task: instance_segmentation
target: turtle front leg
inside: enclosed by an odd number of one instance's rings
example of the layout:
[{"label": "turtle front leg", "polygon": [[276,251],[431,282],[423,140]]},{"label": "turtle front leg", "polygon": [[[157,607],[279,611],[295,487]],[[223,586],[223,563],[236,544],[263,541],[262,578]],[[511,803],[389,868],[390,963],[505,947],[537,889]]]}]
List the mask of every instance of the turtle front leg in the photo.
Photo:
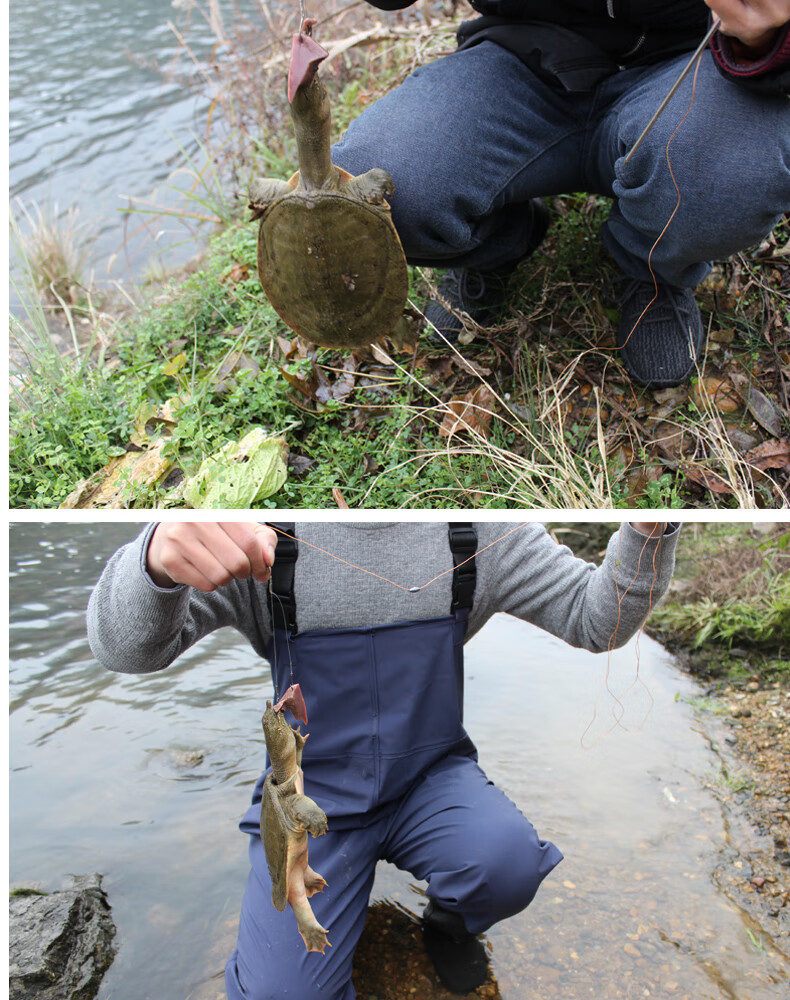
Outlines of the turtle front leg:
[{"label": "turtle front leg", "polygon": [[289,808],[292,816],[302,827],[314,837],[320,836],[326,833],[328,827],[327,818],[324,812],[308,795],[296,793],[289,802]]},{"label": "turtle front leg", "polygon": [[269,206],[275,199],[287,193],[291,188],[288,182],[279,179],[263,178],[257,178],[251,181],[249,191],[249,207],[253,212],[252,220],[258,218]]},{"label": "turtle front leg", "polygon": [[369,204],[382,204],[385,197],[391,195],[395,189],[391,176],[384,170],[380,168],[373,168],[365,173],[350,179],[347,184],[348,193]]}]

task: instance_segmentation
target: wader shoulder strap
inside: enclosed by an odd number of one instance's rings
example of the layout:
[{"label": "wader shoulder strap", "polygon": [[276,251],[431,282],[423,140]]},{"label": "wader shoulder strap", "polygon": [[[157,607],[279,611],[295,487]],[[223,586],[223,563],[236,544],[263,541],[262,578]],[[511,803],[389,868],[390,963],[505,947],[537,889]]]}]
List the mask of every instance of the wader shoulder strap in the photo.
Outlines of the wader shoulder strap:
[{"label": "wader shoulder strap", "polygon": [[476,562],[474,555],[477,549],[477,534],[471,522],[456,522],[449,525],[449,538],[454,564],[451,612],[472,607],[476,582]]},{"label": "wader shoulder strap", "polygon": [[268,523],[277,532],[277,542],[275,552],[275,559],[269,586],[269,606],[273,627],[295,633],[297,629],[296,606],[294,591],[294,580],[295,564],[298,557],[298,545],[295,535],[295,523]]}]

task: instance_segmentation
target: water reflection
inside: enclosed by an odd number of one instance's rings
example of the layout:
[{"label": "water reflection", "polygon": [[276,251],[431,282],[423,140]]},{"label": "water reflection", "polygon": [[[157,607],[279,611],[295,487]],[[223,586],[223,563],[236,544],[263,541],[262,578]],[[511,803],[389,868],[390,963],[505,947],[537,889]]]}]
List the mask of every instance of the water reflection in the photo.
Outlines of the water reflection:
[{"label": "water reflection", "polygon": [[[91,588],[109,554],[138,531],[131,525],[14,525],[11,534],[11,877],[57,885],[67,872],[102,871],[118,929],[119,955],[103,982],[101,1000],[133,994],[142,1000],[207,1000],[223,996],[221,968],[232,945],[247,866],[245,838],[235,829],[264,758],[259,713],[271,687],[267,669],[236,632],[226,629],[204,640],[164,672],[143,676],[113,675],[93,663],[84,635],[84,611]],[[520,805],[542,834],[559,844],[567,859],[545,883],[532,908],[489,932],[494,970],[504,999],[673,997],[695,1000],[778,1000],[787,996],[787,961],[766,942],[756,949],[743,916],[718,890],[714,876],[722,851],[735,852],[720,806],[708,786],[718,761],[685,699],[697,691],[658,645],[644,638],[611,658],[608,690],[602,687],[608,658],[578,653],[531,627],[500,615],[469,645],[466,720],[490,776]],[[419,915],[425,886],[382,864],[373,894]]]},{"label": "water reflection", "polygon": [[[123,249],[124,266],[115,266],[114,277],[126,277],[128,268],[136,274],[160,245],[148,245],[140,260],[134,260],[142,241],[132,236],[145,218],[135,214],[128,228],[118,210],[129,206],[128,197],[148,199],[158,187],[160,203],[173,207],[181,200],[164,185],[175,165],[182,161],[181,148],[196,152],[195,135],[203,135],[208,100],[202,95],[200,69],[191,59],[206,60],[217,41],[200,8],[190,3],[163,4],[147,0],[63,0],[55,6],[48,0],[11,0],[9,16],[10,47],[9,66],[10,193],[27,205],[57,206],[62,215],[69,206],[78,205],[88,233],[96,233],[95,259],[103,261]],[[242,23],[264,33],[264,22],[256,0],[218,0],[217,9],[236,25]],[[169,231],[168,245],[184,239],[186,233],[163,218],[158,226]],[[195,248],[177,247],[171,261],[187,259]],[[167,23],[171,20],[186,37],[188,52]]]}]

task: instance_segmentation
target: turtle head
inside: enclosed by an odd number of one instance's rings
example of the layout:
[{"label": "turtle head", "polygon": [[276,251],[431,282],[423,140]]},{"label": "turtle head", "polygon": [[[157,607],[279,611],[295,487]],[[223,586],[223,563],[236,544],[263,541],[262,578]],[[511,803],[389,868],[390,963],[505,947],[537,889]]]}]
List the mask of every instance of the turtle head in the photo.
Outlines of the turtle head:
[{"label": "turtle head", "polygon": [[[284,765],[290,771],[295,764],[296,741],[294,729],[289,725],[283,712],[279,712],[274,709],[271,702],[267,701],[262,723],[267,748],[273,767],[277,773]],[[293,760],[294,764],[288,768],[289,759]]]},{"label": "turtle head", "polygon": [[328,94],[320,78],[315,75],[308,84],[300,86],[296,91],[290,105],[292,118],[296,124],[302,122],[319,130],[324,122],[328,123],[330,116],[330,106]]},{"label": "turtle head", "polygon": [[313,18],[306,18],[303,23],[300,32],[292,36],[292,48],[288,76],[288,97],[289,103],[293,104],[296,94],[301,90],[308,89],[313,81],[318,67],[323,60],[327,58],[328,54],[312,37],[312,26],[318,22]]}]

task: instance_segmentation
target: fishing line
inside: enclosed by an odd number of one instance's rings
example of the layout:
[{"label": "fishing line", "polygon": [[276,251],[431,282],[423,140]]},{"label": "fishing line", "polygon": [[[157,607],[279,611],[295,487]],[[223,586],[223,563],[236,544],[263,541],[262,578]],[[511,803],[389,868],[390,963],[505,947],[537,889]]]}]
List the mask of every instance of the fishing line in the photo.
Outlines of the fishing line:
[{"label": "fishing line", "polygon": [[[697,56],[693,75],[690,101],[687,110],[670,135],[666,145],[665,156],[671,179],[676,192],[677,198],[675,206],[668,219],[651,247],[648,255],[647,264],[654,286],[654,294],[636,320],[621,347],[601,347],[591,348],[582,352],[576,362],[585,355],[594,351],[615,353],[628,343],[644,317],[656,301],[658,297],[658,280],[652,265],[653,255],[679,210],[682,199],[681,192],[677,182],[670,158],[670,147],[676,135],[689,116],[694,106],[698,76],[706,48],[702,48]],[[636,143],[627,156],[628,160],[635,150]]]},{"label": "fishing line", "polygon": [[[289,630],[285,629],[285,635],[286,649],[288,654],[290,681],[292,686],[294,682],[294,676],[291,644]],[[273,620],[271,624],[272,632],[272,647],[274,666],[278,664],[278,657],[276,643],[277,630],[274,626]],[[271,589],[271,577],[269,583],[269,593],[272,598],[277,600],[284,617],[284,607],[281,598]],[[275,691],[275,701],[279,701],[280,693],[278,690],[276,672],[273,671],[272,679]]]},{"label": "fishing line", "polygon": [[[632,579],[622,591],[615,571],[614,580],[617,597],[617,619],[607,645],[607,659],[604,680],[596,696],[592,718],[582,734],[580,741],[583,748],[590,749],[616,728],[620,727],[627,732],[639,731],[652,711],[654,700],[649,689],[641,677],[640,662],[639,637],[652,610],[654,589],[660,570],[659,554],[663,552],[663,534],[658,536],[646,536],[638,557],[636,570]],[[657,542],[652,558],[653,574],[650,586],[648,611],[637,633],[636,646],[636,677],[623,693],[623,698],[638,684],[645,689],[650,703],[639,725],[633,730],[621,724],[626,708],[610,686],[611,658],[622,619],[622,608],[624,600],[640,576],[643,556],[654,537]],[[351,568],[381,580],[405,592],[414,593],[420,592],[442,577],[454,571],[524,527],[531,522],[522,522],[456,565],[436,575],[421,586],[408,587],[366,568],[353,563],[313,543],[297,537],[281,528],[270,525],[277,534],[309,547]],[[615,701],[613,713],[619,708],[619,715],[615,713],[615,722],[603,735],[590,744],[585,745],[585,739],[598,717],[598,705],[605,689]],[[286,643],[288,648],[291,683],[294,684],[293,667],[289,637],[286,630]],[[622,531],[618,536],[618,544],[616,564],[619,564],[622,542]],[[273,597],[280,598],[272,592]]]},{"label": "fishing line", "polygon": [[[580,744],[585,749],[591,749],[618,727],[629,733],[640,731],[652,711],[655,703],[651,692],[641,677],[639,639],[652,610],[654,589],[663,559],[663,533],[658,536],[647,536],[639,554],[635,575],[622,592],[615,571],[614,580],[617,597],[617,620],[608,642],[606,667],[603,680],[596,695],[592,717],[580,738]],[[649,601],[647,613],[637,632],[635,644],[636,660],[636,673],[634,679],[620,696],[616,695],[610,686],[611,674],[611,659],[622,618],[622,607],[625,598],[641,574],[641,562],[648,545],[655,537],[657,542],[652,559],[653,574],[649,591]],[[623,700],[633,688],[642,685],[649,699],[648,707],[637,727],[629,728],[621,723],[626,711]],[[585,743],[585,739],[597,720],[600,700],[605,690],[613,700],[612,714],[615,721],[601,736],[589,743]],[[620,563],[622,532],[618,537],[616,565]]]},{"label": "fishing line", "polygon": [[442,577],[454,571],[472,560],[478,555],[502,541],[531,522],[522,522],[501,536],[457,564],[438,574],[422,585],[409,587],[398,583],[382,575],[353,563],[322,548],[315,544],[294,536],[280,528],[270,525],[276,533],[293,540],[299,544],[308,546],[337,561],[352,568],[381,580],[405,592],[414,593],[422,591]]},{"label": "fishing line", "polygon": [[669,218],[650,249],[647,262],[651,277],[654,284],[654,295],[640,314],[622,346],[626,345],[644,316],[656,300],[658,296],[658,281],[652,266],[652,260],[655,249],[664,236],[680,208],[682,197],[673,169],[670,156],[670,146],[679,130],[686,121],[694,107],[697,81],[704,51],[698,57],[692,80],[692,86],[690,102],[687,110],[671,134],[666,145],[665,156],[671,179],[677,195],[677,200],[674,208]]}]

